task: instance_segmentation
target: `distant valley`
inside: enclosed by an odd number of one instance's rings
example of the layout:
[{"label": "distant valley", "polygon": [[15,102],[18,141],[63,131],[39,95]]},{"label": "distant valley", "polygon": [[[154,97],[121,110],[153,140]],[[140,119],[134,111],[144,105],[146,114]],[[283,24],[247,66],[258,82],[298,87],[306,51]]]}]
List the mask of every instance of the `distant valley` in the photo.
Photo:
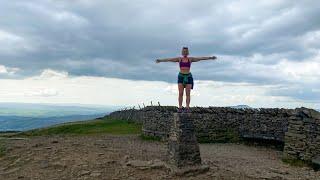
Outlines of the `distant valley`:
[{"label": "distant valley", "polygon": [[18,103],[0,103],[0,131],[20,131],[34,129],[62,123],[66,122],[79,121],[93,119],[104,116],[117,109],[122,108],[122,106],[108,106],[86,105],[68,105],[46,104],[40,104]]}]

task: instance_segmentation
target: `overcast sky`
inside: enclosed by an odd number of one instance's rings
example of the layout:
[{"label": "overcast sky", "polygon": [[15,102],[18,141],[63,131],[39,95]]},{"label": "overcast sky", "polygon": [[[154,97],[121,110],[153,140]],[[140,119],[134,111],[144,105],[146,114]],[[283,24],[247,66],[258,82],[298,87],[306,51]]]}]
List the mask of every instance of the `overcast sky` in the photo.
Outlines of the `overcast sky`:
[{"label": "overcast sky", "polygon": [[165,105],[177,105],[177,74],[179,70],[177,63],[155,63],[155,59],[180,56],[182,46],[189,46],[191,56],[218,56],[218,61],[202,61],[192,64],[191,71],[195,80],[195,85],[192,91],[191,106],[221,106],[245,104],[255,107],[280,107],[293,108],[303,106],[320,109],[320,1],[308,0],[303,1],[287,0],[263,0],[259,1],[249,0],[230,1],[152,0],[110,0],[106,1],[98,0],[35,0],[31,1],[11,0],[12,1],[0,0],[0,102],[79,103],[83,104],[132,105],[159,101]]}]

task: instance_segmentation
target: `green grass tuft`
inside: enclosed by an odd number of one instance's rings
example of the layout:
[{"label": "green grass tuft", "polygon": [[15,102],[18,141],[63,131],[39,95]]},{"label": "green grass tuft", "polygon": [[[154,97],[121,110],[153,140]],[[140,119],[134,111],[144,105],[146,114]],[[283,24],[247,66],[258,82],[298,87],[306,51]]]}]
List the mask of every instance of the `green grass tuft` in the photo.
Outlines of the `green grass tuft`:
[{"label": "green grass tuft", "polygon": [[161,141],[162,140],[161,137],[151,136],[149,136],[141,134],[140,135],[139,137],[143,140],[150,141]]},{"label": "green grass tuft", "polygon": [[292,166],[301,167],[311,166],[311,163],[303,160],[295,159],[282,159],[283,162],[288,164]]},{"label": "green grass tuft", "polygon": [[15,136],[32,136],[53,135],[60,135],[69,134],[76,135],[99,134],[112,134],[116,135],[135,134],[140,134],[141,132],[141,125],[123,120],[113,119],[106,117],[104,118],[95,120],[80,122],[67,123],[65,124],[54,126],[46,128],[32,130],[20,133],[19,133]]},{"label": "green grass tuft", "polygon": [[6,149],[4,141],[0,140],[0,157],[4,156],[6,153]]}]

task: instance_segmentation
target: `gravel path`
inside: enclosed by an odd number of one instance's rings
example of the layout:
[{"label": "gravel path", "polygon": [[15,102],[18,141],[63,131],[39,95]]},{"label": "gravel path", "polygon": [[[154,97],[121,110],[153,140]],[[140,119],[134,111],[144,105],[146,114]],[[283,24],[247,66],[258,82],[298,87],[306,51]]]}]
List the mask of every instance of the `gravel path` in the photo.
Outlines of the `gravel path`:
[{"label": "gravel path", "polygon": [[164,142],[143,141],[136,135],[124,136],[101,135],[94,135],[90,136],[65,136],[33,137],[29,139],[14,139],[6,140],[7,153],[4,157],[0,158],[0,179],[82,179],[203,179],[308,179],[320,179],[320,172],[316,172],[307,167],[293,167],[281,162],[281,152],[274,149],[263,147],[248,146],[241,144],[225,143],[227,144],[200,144],[200,150],[203,163],[209,165],[210,169],[207,173],[194,176],[174,176],[169,174],[169,170],[163,165],[166,156],[166,146]]}]

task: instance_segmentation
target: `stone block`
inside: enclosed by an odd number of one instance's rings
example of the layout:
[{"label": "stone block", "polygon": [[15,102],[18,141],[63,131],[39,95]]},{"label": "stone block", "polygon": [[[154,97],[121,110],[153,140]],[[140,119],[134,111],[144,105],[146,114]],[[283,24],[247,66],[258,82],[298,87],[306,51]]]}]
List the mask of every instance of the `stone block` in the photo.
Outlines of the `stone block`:
[{"label": "stone block", "polygon": [[167,144],[168,150],[167,155],[168,153],[168,163],[178,168],[181,168],[185,166],[196,166],[201,165],[200,151],[199,147],[195,133],[192,116],[191,113],[173,113],[174,117],[172,122],[168,140]]}]

